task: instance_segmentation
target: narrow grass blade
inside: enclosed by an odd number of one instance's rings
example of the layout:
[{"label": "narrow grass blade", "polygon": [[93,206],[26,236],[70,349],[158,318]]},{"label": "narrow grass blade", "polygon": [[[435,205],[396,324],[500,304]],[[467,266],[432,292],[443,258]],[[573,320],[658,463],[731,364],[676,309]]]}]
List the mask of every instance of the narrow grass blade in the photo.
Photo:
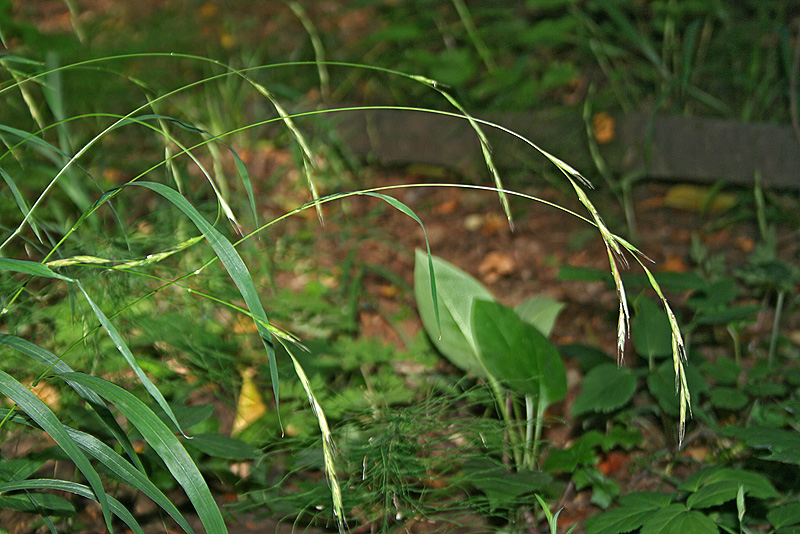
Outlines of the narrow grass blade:
[{"label": "narrow grass blade", "polygon": [[[8,482],[0,484],[0,493],[16,491],[45,490],[63,491],[100,502],[91,488],[81,484],[69,481],[50,479],[31,479],[27,480]],[[103,495],[107,502],[112,513],[118,517],[136,534],[144,534],[144,532],[139,524],[127,508],[114,498],[104,493]]]},{"label": "narrow grass blade", "polygon": [[297,375],[305,392],[319,426],[322,438],[325,471],[331,490],[334,515],[337,521],[337,526],[340,533],[344,534],[347,530],[345,522],[341,488],[336,476],[335,461],[335,449],[332,435],[323,410],[316,398],[310,383],[304,370],[288,346],[284,345],[291,359]]},{"label": "narrow grass blade", "polygon": [[32,261],[7,258],[0,258],[0,271],[6,270],[11,271],[18,272],[32,276],[51,278],[72,283],[74,280],[68,277],[59,274],[53,271],[41,263]]},{"label": "narrow grass blade", "polygon": [[193,534],[194,531],[177,508],[162,491],[158,489],[148,477],[141,471],[135,468],[112,449],[108,446],[93,436],[69,427],[63,426],[67,432],[81,449],[104,465],[123,482],[145,494],[164,510],[187,534]]},{"label": "narrow grass blade", "polygon": [[63,376],[84,385],[115,405],[128,420],[141,434],[162,460],[175,479],[184,489],[208,534],[227,534],[227,529],[218,506],[214,500],[206,483],[193,460],[178,439],[160,418],[138,398],[123,388],[100,378],[80,373],[72,373]]},{"label": "narrow grass blade", "polygon": [[144,371],[139,365],[133,354],[114,325],[91,298],[79,281],[76,281],[77,286],[83,294],[103,328],[111,339],[118,351],[122,354],[129,366],[134,372],[147,391],[164,411],[173,423],[177,429],[182,431],[179,423],[168,403],[159,390],[146,375]]},{"label": "narrow grass blade", "polygon": [[268,328],[270,324],[257,292],[254,282],[245,264],[231,243],[202,216],[186,199],[175,190],[161,184],[150,182],[139,182],[135,185],[147,188],[161,195],[172,203],[187,215],[209,242],[217,256],[223,264],[239,290],[251,313],[268,356],[274,396],[277,404],[279,400],[279,384],[277,372],[277,365],[272,337]]},{"label": "narrow grass blade", "polygon": [[326,63],[324,47],[318,31],[311,20],[306,13],[301,4],[295,1],[287,1],[286,3],[301,22],[308,35],[313,47],[320,85],[320,90],[323,100],[327,100],[330,96],[329,77]]},{"label": "narrow grass blade", "polygon": [[55,414],[37,397],[27,388],[4,371],[0,370],[0,392],[10,399],[48,434],[72,461],[88,482],[97,500],[100,504],[107,528],[112,532],[110,507],[100,477],[85,455],[65,430]]},{"label": "narrow grass blade", "polygon": [[[83,398],[88,401],[112,434],[117,440],[131,459],[143,473],[144,468],[130,441],[102,399],[90,389],[67,379],[66,383]],[[49,367],[54,372],[61,375],[74,372],[72,368],[52,353],[35,344],[16,336],[5,334],[0,334],[0,344],[19,351]]]},{"label": "narrow grass blade", "polygon": [[[24,217],[27,217],[30,210],[24,198],[17,187],[16,184],[8,173],[0,167],[0,174],[10,190],[19,209],[22,213]],[[34,217],[29,217],[31,228],[39,241],[42,242],[42,238],[39,231],[38,225]]]},{"label": "narrow grass blade", "polygon": [[426,245],[431,292],[435,318],[439,336],[441,340],[441,327],[436,287],[434,268],[430,245],[426,229],[423,223],[413,210],[403,203],[393,197],[375,192],[365,192],[361,194],[375,197],[383,200],[401,212],[414,220],[419,224],[423,231]]}]

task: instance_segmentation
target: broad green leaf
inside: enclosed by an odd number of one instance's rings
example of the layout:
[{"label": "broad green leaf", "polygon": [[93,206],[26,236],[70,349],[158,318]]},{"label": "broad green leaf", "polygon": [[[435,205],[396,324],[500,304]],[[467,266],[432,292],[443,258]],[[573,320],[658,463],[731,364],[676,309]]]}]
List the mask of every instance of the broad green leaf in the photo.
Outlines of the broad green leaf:
[{"label": "broad green leaf", "polygon": [[74,441],[66,432],[55,414],[37,397],[27,388],[5,372],[0,369],[0,392],[10,399],[48,434],[72,461],[89,483],[102,509],[107,528],[111,531],[111,514],[108,501],[99,475],[84,454],[78,447]]},{"label": "broad green leaf", "polygon": [[636,310],[631,330],[634,346],[640,356],[647,359],[665,357],[672,355],[672,334],[669,321],[663,309],[651,299],[642,298],[637,301]]},{"label": "broad green leaf", "polygon": [[572,415],[576,417],[589,412],[601,412],[608,413],[628,403],[636,389],[636,378],[632,370],[610,363],[606,363],[593,368],[585,377],[581,385],[582,389],[572,407]]},{"label": "broad green leaf", "polygon": [[[33,480],[18,481],[0,484],[0,493],[14,491],[26,491],[34,489],[63,491],[75,494],[85,498],[100,501],[95,493],[88,487],[82,484],[64,480],[42,479],[31,479]],[[107,501],[111,512],[118,517],[136,534],[144,534],[139,524],[126,507],[114,498],[103,493],[101,499]],[[113,532],[110,527],[108,532]]]},{"label": "broad green leaf", "polygon": [[587,521],[586,534],[620,534],[634,531],[642,526],[646,520],[659,510],[669,505],[674,495],[651,493],[634,493],[622,497],[618,500],[622,506],[601,514]]},{"label": "broad green leaf", "polygon": [[800,524],[800,503],[788,503],[772,509],[767,514],[767,518],[773,527],[778,528]]},{"label": "broad green leaf", "polygon": [[566,375],[563,362],[554,345],[535,327],[521,320],[513,310],[494,301],[474,299],[471,321],[472,329],[480,357],[490,374],[518,393],[537,396],[546,405],[560,401],[566,394]]},{"label": "broad green leaf", "polygon": [[720,386],[710,389],[710,401],[713,407],[730,410],[739,410],[743,408],[748,404],[749,400],[748,396],[740,390],[736,388]]},{"label": "broad green leaf", "polygon": [[723,434],[741,439],[749,446],[755,448],[768,449],[772,454],[763,459],[800,465],[800,436],[798,432],[762,426],[751,426],[746,428],[730,426],[721,430]]},{"label": "broad green leaf", "polygon": [[619,495],[620,491],[619,485],[613,480],[609,479],[597,469],[593,467],[583,467],[573,474],[572,480],[575,484],[576,489],[580,490],[587,487],[591,487],[592,491],[591,502],[603,509],[608,508],[614,499]]},{"label": "broad green leaf", "polygon": [[541,489],[552,481],[552,477],[548,473],[531,471],[515,472],[509,472],[506,467],[489,460],[474,459],[467,462],[464,467],[469,482],[476,488],[485,494],[489,502],[491,509],[506,508],[512,508],[519,505],[519,497]]},{"label": "broad green leaf", "polygon": [[[658,402],[661,409],[670,415],[678,417],[680,412],[679,399],[676,390],[673,362],[669,360],[664,362],[648,375],[647,379],[648,389]],[[686,373],[688,388],[692,392],[691,401],[691,409],[694,411],[698,410],[696,404],[699,396],[708,391],[708,384],[695,366],[687,366]]]},{"label": "broad green leaf", "polygon": [[216,458],[221,458],[231,460],[249,460],[257,457],[259,453],[258,449],[238,439],[232,438],[218,434],[213,434],[205,433],[203,434],[196,434],[186,441],[187,445],[195,448],[203,453]]},{"label": "broad green leaf", "polygon": [[734,500],[740,485],[744,487],[744,491],[748,496],[763,499],[777,498],[779,495],[768,479],[762,475],[758,473],[741,469],[725,468],[712,468],[704,469],[692,475],[681,485],[681,489],[694,492],[686,501],[688,508],[705,508],[719,505]]},{"label": "broad green leaf", "polygon": [[697,511],[689,510],[682,504],[672,504],[666,507],[656,511],[642,524],[641,534],[717,534],[719,530],[715,523],[707,516]]},{"label": "broad green leaf", "polygon": [[415,296],[422,323],[436,348],[452,363],[461,369],[483,377],[485,372],[477,357],[477,351],[470,319],[472,304],[475,299],[492,300],[492,296],[486,288],[470,275],[438,257],[432,256],[431,260],[435,276],[436,295],[440,314],[441,338],[436,320],[434,304],[430,289],[431,279],[429,260],[425,252],[417,250],[415,254],[414,287]]},{"label": "broad green leaf", "polygon": [[518,305],[515,309],[515,311],[521,319],[537,328],[545,337],[549,337],[555,324],[557,317],[565,306],[565,304],[546,296],[538,295],[530,298]]},{"label": "broad green leaf", "polygon": [[231,243],[202,216],[180,193],[162,184],[150,182],[138,182],[134,185],[145,187],[161,195],[172,203],[187,215],[209,242],[217,256],[223,264],[237,287],[251,313],[268,356],[272,386],[276,402],[279,403],[279,381],[277,373],[277,365],[272,337],[268,329],[270,324],[256,289],[254,281],[241,257]]},{"label": "broad green leaf", "polygon": [[6,258],[0,258],[0,271],[7,270],[17,272],[34,276],[52,278],[72,283],[73,279],[60,275],[41,263],[27,260],[22,260]]},{"label": "broad green leaf", "polygon": [[206,483],[196,465],[181,443],[164,422],[149,409],[143,402],[121,387],[96,377],[79,373],[73,373],[65,376],[84,385],[114,404],[128,420],[142,435],[148,444],[159,456],[175,479],[183,488],[192,503],[208,534],[227,534],[227,530],[218,506],[214,500]]},{"label": "broad green leaf", "polygon": [[737,364],[733,358],[725,357],[718,357],[715,362],[702,362],[701,367],[704,374],[713,379],[717,385],[728,386],[735,386],[738,382],[741,371],[741,367]]}]

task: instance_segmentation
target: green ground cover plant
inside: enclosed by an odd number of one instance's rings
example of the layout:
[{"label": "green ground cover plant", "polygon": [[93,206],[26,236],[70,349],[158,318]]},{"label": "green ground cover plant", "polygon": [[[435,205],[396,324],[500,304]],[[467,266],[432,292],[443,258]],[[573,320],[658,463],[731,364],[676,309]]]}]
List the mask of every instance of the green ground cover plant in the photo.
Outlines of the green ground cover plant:
[{"label": "green ground cover plant", "polygon": [[[783,118],[786,109],[770,114],[787,82],[788,33],[762,49],[740,39],[736,57],[749,57],[748,78],[728,80],[723,91],[702,74],[723,64],[716,46],[743,26],[735,15],[755,10],[759,32],[788,17],[786,9],[656,3],[645,13],[610,2],[541,2],[528,29],[517,35],[520,18],[454,0],[439,9],[404,11],[404,5],[376,7],[389,22],[359,43],[372,46],[371,67],[350,62],[315,25],[312,8],[293,1],[284,6],[304,29],[308,47],[302,61],[267,61],[272,51],[242,52],[241,64],[188,53],[123,53],[87,60],[76,43],[60,46],[40,35],[49,53],[10,53],[0,57],[4,111],[0,132],[0,362],[0,510],[34,514],[32,527],[67,532],[83,528],[85,500],[97,500],[106,529],[142,532],[149,526],[132,512],[141,493],[157,505],[161,519],[191,534],[190,515],[197,515],[207,533],[227,532],[227,518],[216,502],[221,493],[236,492],[238,510],[258,510],[306,526],[385,532],[460,528],[477,532],[573,531],[568,494],[588,491],[599,514],[584,525],[587,532],[794,532],[798,499],[797,351],[783,326],[796,310],[797,270],[783,255],[778,226],[791,220],[775,195],[757,186],[730,217],[756,218],[757,245],[736,269],[695,235],[690,272],[653,272],[645,256],[607,227],[581,173],[526,139],[532,152],[544,155],[585,216],[560,208],[598,232],[608,271],[561,267],[564,279],[604,280],[619,302],[616,317],[603,319],[618,339],[616,358],[595,347],[552,341],[562,303],[539,295],[512,309],[499,303],[484,284],[436,255],[436,248],[415,251],[413,288],[386,266],[362,262],[354,252],[327,272],[309,260],[327,251],[317,238],[326,224],[342,234],[324,240],[367,239],[385,209],[412,219],[428,242],[425,216],[401,201],[412,188],[454,188],[455,196],[475,192],[498,197],[509,225],[515,203],[545,201],[505,185],[484,132],[491,128],[516,133],[468,115],[463,104],[511,108],[557,100],[583,66],[581,54],[569,52],[576,39],[608,76],[585,108],[587,126],[595,104],[630,108],[655,95],[654,110],[711,111],[728,116]],[[356,165],[326,128],[329,117],[383,106],[341,107],[330,102],[359,88],[389,110],[455,115],[475,128],[492,184],[436,183],[375,186],[349,174]],[[362,308],[379,306],[362,285],[369,277],[383,278],[415,298],[399,315],[419,312],[426,334],[403,339],[404,349],[358,336]],[[649,490],[615,481],[599,459],[644,450],[634,467],[656,481]],[[249,389],[265,393],[252,402],[265,408],[239,429],[219,406],[240,412]],[[350,226],[335,227],[337,210],[347,212],[356,198],[380,204]],[[251,154],[286,148],[290,156],[264,177]],[[580,388],[565,414],[553,415],[567,396],[570,365],[580,370]],[[774,310],[766,343],[745,339],[764,311]],[[605,176],[627,208],[636,177]],[[546,431],[566,420],[573,428],[565,443],[548,441]],[[33,28],[3,22],[1,40],[9,42]],[[667,443],[654,450],[645,431],[659,425]],[[287,286],[285,273],[309,279],[299,290]],[[544,57],[517,55],[521,48],[542,45]],[[424,46],[432,33],[442,37],[440,51]],[[633,50],[614,47],[612,35],[622,35]],[[640,263],[644,275],[625,272],[628,261]],[[401,360],[425,370],[400,373]],[[441,355],[455,367],[435,371]],[[407,54],[390,54],[386,47],[407,47]],[[627,210],[622,213],[632,231],[636,223]]]},{"label": "green ground cover plant", "polygon": [[[55,122],[36,132],[4,124],[3,134],[7,147],[3,174],[6,187],[12,191],[18,217],[7,212],[6,235],[2,243],[4,280],[3,314],[11,319],[3,336],[3,344],[44,365],[29,379],[18,374],[31,365],[23,362],[14,375],[2,372],[2,390],[11,403],[5,411],[4,425],[27,424],[46,431],[80,471],[88,485],[56,479],[29,479],[35,470],[24,469],[25,477],[11,475],[3,487],[4,492],[53,488],[97,498],[110,530],[114,513],[134,531],[142,531],[136,520],[106,490],[87,453],[135,489],[147,492],[178,522],[181,516],[161,492],[157,493],[133,445],[132,432],[145,441],[152,460],[161,463],[186,493],[208,532],[225,532],[225,525],[205,480],[187,448],[222,458],[249,458],[254,452],[240,441],[212,434],[191,434],[179,411],[194,425],[204,422],[193,410],[176,410],[140,365],[136,352],[152,350],[164,334],[142,335],[138,347],[132,348],[123,331],[129,320],[153,318],[185,300],[160,299],[174,291],[206,300],[252,319],[266,359],[275,403],[280,402],[276,341],[290,361],[323,436],[322,451],[336,519],[343,525],[341,489],[337,482],[330,431],[323,410],[297,357],[298,339],[269,323],[255,279],[240,253],[249,238],[293,214],[316,208],[321,219],[321,205],[353,195],[372,196],[422,223],[408,207],[384,192],[369,189],[320,197],[314,181],[312,150],[293,118],[264,87],[244,73],[210,61],[223,72],[200,81],[204,83],[230,76],[240,76],[275,107],[278,116],[265,122],[283,122],[297,143],[312,200],[284,215],[260,225],[248,170],[234,149],[223,141],[227,133],[216,134],[159,110],[193,84],[153,97],[126,114],[92,113],[67,117],[61,107],[63,95],[56,93],[44,101]],[[535,365],[558,366],[561,360],[537,329],[522,321],[514,323],[509,311],[487,300],[472,311],[472,325],[490,323],[500,330],[465,331],[471,347],[478,348],[496,393],[502,394],[499,384],[526,397],[524,450],[515,439],[511,441],[516,461],[527,468],[535,464],[542,426],[535,414],[564,395],[565,383],[539,383],[532,367],[523,383],[507,381],[526,360],[508,361],[517,351],[516,345],[503,347],[503,337],[512,332],[517,344],[538,339],[532,349],[546,358]],[[116,186],[103,185],[96,179],[98,162],[89,159],[96,145],[127,129],[152,132],[162,139],[165,157]],[[62,380],[100,415],[100,434],[110,434],[127,459],[93,435],[67,425],[25,385],[49,384],[57,379]],[[437,291],[435,263],[445,277],[452,269],[427,254],[428,273],[417,275],[417,291],[437,297],[422,307],[429,328],[441,329],[450,344],[451,317],[459,317],[462,295]],[[47,347],[18,335],[39,325],[26,321],[31,312],[47,318],[48,302],[58,303],[69,298],[71,317],[84,325],[66,344]],[[131,58],[109,58],[38,71],[36,62],[12,55],[2,61],[15,75],[3,90],[52,91],[52,82],[77,69]],[[223,173],[212,175],[196,151],[214,142],[228,151],[249,204],[254,230],[246,233],[225,192],[233,187]],[[620,281],[616,254],[633,247],[609,232],[583,191],[579,173],[555,157],[544,154],[562,170],[600,230],[616,280]],[[81,361],[94,360],[89,372],[101,370],[114,353],[119,353],[154,407],[110,380],[74,370]],[[183,217],[165,219],[176,232],[151,240],[148,236],[167,210],[176,210]],[[195,191],[184,157],[199,169],[209,188],[210,196]],[[50,512],[63,511],[64,502],[53,500],[47,509],[33,497],[28,509],[40,510],[51,527]],[[19,176],[44,156],[38,180],[23,183]],[[681,337],[673,329],[676,367],[682,375]],[[463,114],[457,103],[430,80],[408,77],[439,92]],[[624,299],[620,305],[619,335],[625,338],[628,318]],[[202,365],[210,372],[224,372],[225,355]],[[117,199],[140,194],[148,211]],[[167,164],[166,183],[144,180]],[[244,238],[232,240],[219,225],[224,221]],[[484,140],[486,158],[498,186],[502,186]],[[124,429],[111,414],[110,405],[129,421]],[[194,252],[203,240],[210,245],[212,256]],[[207,158],[221,168],[220,151],[209,150]],[[117,277],[127,278],[124,291],[114,295]],[[87,134],[73,133],[79,120],[88,122]],[[227,288],[218,264],[223,267],[235,285]],[[681,391],[683,424],[688,393],[684,387]],[[56,131],[58,145],[45,140],[51,129]],[[23,102],[32,116],[45,110]],[[488,186],[504,200],[509,191]],[[171,242],[167,248],[150,248],[163,239]],[[481,125],[466,115],[482,139]],[[185,56],[174,60],[207,61],[202,58]],[[92,199],[85,181],[98,191]],[[497,400],[508,424],[511,417]],[[71,357],[88,347],[84,358]],[[621,282],[616,290],[625,298]],[[35,302],[44,297],[44,308]]]}]

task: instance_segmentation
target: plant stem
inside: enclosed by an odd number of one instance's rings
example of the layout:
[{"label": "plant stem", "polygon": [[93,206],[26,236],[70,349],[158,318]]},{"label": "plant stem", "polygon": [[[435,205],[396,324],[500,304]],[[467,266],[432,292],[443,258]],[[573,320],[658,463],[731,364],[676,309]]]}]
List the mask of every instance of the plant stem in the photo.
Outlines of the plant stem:
[{"label": "plant stem", "polygon": [[786,291],[782,290],[778,292],[778,293],[772,330],[768,355],[768,366],[771,370],[773,368],[774,358],[779,330],[779,325],[782,313]]},{"label": "plant stem", "polygon": [[532,467],[535,456],[532,452],[531,448],[534,436],[534,406],[535,402],[532,395],[525,395],[526,413],[526,429],[524,455],[524,466],[528,468]]}]

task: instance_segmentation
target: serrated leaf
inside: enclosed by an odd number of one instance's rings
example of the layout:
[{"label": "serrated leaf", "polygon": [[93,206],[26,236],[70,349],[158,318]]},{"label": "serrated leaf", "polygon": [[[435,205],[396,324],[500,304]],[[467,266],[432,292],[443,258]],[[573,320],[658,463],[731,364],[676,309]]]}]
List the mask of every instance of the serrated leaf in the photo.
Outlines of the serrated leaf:
[{"label": "serrated leaf", "polygon": [[655,512],[642,524],[641,534],[715,534],[719,532],[717,525],[712,520],[702,513],[693,510],[689,510],[682,504],[672,504]]},{"label": "serrated leaf", "polygon": [[492,300],[492,296],[484,286],[470,275],[442,259],[435,256],[431,258],[435,275],[436,291],[440,314],[441,338],[439,336],[431,290],[429,261],[426,253],[418,249],[415,254],[414,289],[418,309],[424,327],[436,348],[452,363],[461,369],[483,377],[485,373],[478,359],[470,318],[473,301],[477,299]]},{"label": "serrated leaf", "polygon": [[597,469],[593,467],[585,467],[574,473],[572,480],[578,490],[588,487],[592,487],[592,493],[591,502],[601,508],[606,509],[610,505],[614,498],[618,496],[620,492],[620,488],[616,482],[606,477]]},{"label": "serrated leaf", "polygon": [[767,514],[767,518],[773,527],[778,528],[800,524],[800,503],[788,503],[772,509]]},{"label": "serrated leaf", "polygon": [[666,357],[672,355],[672,333],[668,318],[663,309],[651,299],[641,298],[637,303],[635,316],[632,324],[631,331],[634,346],[638,354],[644,358]]},{"label": "serrated leaf", "polygon": [[466,462],[464,468],[467,478],[472,485],[485,494],[492,509],[512,507],[518,505],[518,499],[522,496],[541,489],[551,482],[552,478],[549,474],[542,472],[527,471],[517,472],[509,472],[506,467],[490,460],[474,459]]},{"label": "serrated leaf", "polygon": [[505,384],[511,389],[522,394],[536,396],[547,405],[560,401],[566,394],[566,375],[563,362],[554,345],[535,327],[521,320],[512,309],[492,301],[476,299],[473,303],[471,318],[472,329],[480,357],[490,374]]},{"label": "serrated leaf", "polygon": [[586,529],[586,534],[620,534],[634,531],[642,526],[646,520],[659,510],[668,505],[672,499],[672,495],[652,493],[633,493],[620,498],[620,507],[606,512],[587,522]]},{"label": "serrated leaf", "polygon": [[572,407],[572,415],[576,417],[588,412],[601,412],[608,413],[628,403],[636,389],[636,377],[630,369],[620,367],[610,363],[600,365],[594,368],[587,374],[582,383],[582,389]]},{"label": "serrated leaf", "polygon": [[740,485],[744,487],[744,491],[748,496],[763,499],[777,498],[779,495],[768,479],[759,473],[740,469],[724,468],[707,468],[694,474],[682,484],[681,489],[694,492],[687,500],[687,507],[692,508],[705,508],[719,505],[734,500]]},{"label": "serrated leaf", "polygon": [[738,389],[727,387],[717,387],[710,390],[710,402],[714,407],[730,410],[739,410],[748,404],[749,400],[748,396]]},{"label": "serrated leaf", "polygon": [[752,426],[745,428],[730,426],[721,430],[723,434],[741,439],[750,447],[771,450],[771,455],[764,459],[800,465],[800,435],[795,431],[791,431],[762,426]]},{"label": "serrated leaf", "polygon": [[521,303],[514,310],[520,318],[538,329],[545,337],[549,337],[555,324],[556,319],[565,306],[565,304],[544,295],[538,295],[532,297]]}]

